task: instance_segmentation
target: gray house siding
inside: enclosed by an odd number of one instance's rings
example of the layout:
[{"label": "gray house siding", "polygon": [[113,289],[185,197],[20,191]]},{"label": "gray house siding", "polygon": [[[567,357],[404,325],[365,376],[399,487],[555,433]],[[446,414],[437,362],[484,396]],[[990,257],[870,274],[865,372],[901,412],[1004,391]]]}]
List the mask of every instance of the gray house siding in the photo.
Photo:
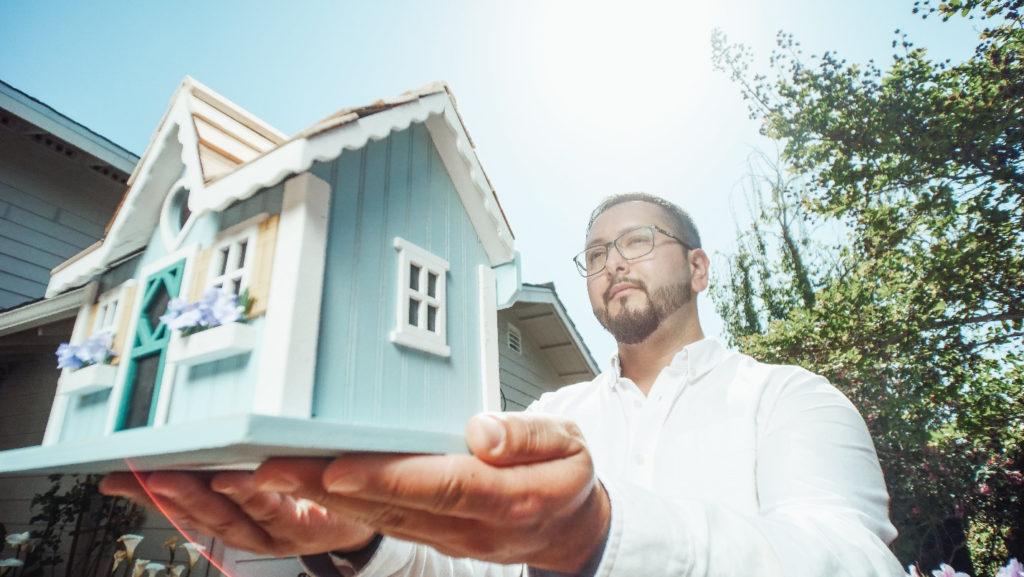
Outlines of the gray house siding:
[{"label": "gray house siding", "polygon": [[501,390],[504,401],[504,411],[522,411],[545,392],[554,391],[563,385],[555,370],[544,360],[541,352],[526,331],[521,331],[522,354],[510,349],[508,343],[508,327],[509,323],[522,329],[514,315],[506,310],[498,312],[499,367]]},{"label": "gray house siding", "polygon": [[49,279],[50,270],[100,239],[124,189],[124,185],[72,161],[60,157],[59,153],[11,131],[0,128],[0,311],[42,297]]}]

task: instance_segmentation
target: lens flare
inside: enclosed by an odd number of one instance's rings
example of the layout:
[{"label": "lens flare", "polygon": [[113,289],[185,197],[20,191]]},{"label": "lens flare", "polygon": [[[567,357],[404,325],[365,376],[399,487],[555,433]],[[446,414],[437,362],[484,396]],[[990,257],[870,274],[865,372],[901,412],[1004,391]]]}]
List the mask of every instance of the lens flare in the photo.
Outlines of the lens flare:
[{"label": "lens flare", "polygon": [[[140,474],[128,459],[124,459],[126,465],[150,499],[163,515],[186,540],[194,545],[199,545],[165,509],[160,503],[157,498],[146,486]],[[232,577],[232,574],[227,571],[218,563],[212,557],[212,546],[208,549],[204,548],[199,550],[200,554],[212,565],[224,575],[227,577]]]}]

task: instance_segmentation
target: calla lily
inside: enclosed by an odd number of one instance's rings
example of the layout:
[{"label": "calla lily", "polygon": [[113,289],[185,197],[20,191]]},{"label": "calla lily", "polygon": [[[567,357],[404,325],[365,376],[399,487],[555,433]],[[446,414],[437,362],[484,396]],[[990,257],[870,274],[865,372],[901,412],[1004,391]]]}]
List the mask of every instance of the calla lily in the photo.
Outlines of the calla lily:
[{"label": "calla lily", "polygon": [[178,564],[176,565],[172,565],[167,569],[169,577],[180,577],[185,569],[185,565]]},{"label": "calla lily", "polygon": [[147,567],[151,562],[148,560],[138,559],[135,563],[132,574],[132,577],[142,577]]},{"label": "calla lily", "polygon": [[130,562],[134,556],[134,552],[137,546],[144,538],[143,536],[131,534],[127,534],[121,536],[117,541],[123,544],[127,553],[127,558]]},{"label": "calla lily", "polygon": [[159,563],[155,563],[151,562],[145,566],[145,570],[148,574],[148,577],[154,577],[157,573],[166,569],[165,565]]},{"label": "calla lily", "polygon": [[177,546],[178,538],[177,536],[173,536],[166,541],[160,546],[167,548],[170,554],[169,563],[173,563],[175,558]]},{"label": "calla lily", "polygon": [[113,564],[111,568],[111,575],[115,572],[118,566],[127,559],[127,552],[123,550],[115,550],[113,557]]},{"label": "calla lily", "polygon": [[28,543],[30,539],[30,532],[23,532],[25,533],[10,534],[5,538],[5,542],[13,548],[18,549]]},{"label": "calla lily", "polygon": [[189,569],[193,568],[196,563],[202,554],[202,551],[206,551],[206,547],[204,546],[189,542],[181,546],[188,552],[189,560]]},{"label": "calla lily", "polygon": [[23,566],[25,564],[23,562],[17,559],[11,558],[0,560],[0,577],[7,574],[7,572],[14,568]]},{"label": "calla lily", "polygon": [[907,570],[908,568],[908,574],[912,577],[921,577],[919,572],[916,566],[914,565],[908,565]]}]

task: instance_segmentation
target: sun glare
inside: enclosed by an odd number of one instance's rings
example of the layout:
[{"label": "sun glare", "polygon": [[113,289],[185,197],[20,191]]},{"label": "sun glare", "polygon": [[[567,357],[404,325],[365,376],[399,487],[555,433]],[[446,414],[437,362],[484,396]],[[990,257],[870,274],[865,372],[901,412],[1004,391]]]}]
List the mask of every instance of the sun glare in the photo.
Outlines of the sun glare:
[{"label": "sun glare", "polygon": [[684,104],[688,92],[699,89],[693,81],[699,69],[698,62],[705,61],[710,31],[701,16],[699,8],[687,6],[681,2],[650,2],[557,1],[549,4],[545,16],[543,56],[550,84],[562,105],[584,117],[610,126],[631,129],[654,124]]}]

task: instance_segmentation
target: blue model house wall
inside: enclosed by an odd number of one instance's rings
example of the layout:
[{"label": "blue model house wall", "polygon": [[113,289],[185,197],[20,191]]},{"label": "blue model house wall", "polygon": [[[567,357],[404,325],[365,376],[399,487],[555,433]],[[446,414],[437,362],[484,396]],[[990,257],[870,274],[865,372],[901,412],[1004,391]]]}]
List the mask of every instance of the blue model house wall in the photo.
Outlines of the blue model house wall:
[{"label": "blue model house wall", "polygon": [[[345,151],[339,158],[313,170],[332,185],[332,198],[318,350],[313,417],[359,424],[461,434],[467,419],[482,407],[478,382],[481,374],[479,265],[492,267],[425,125],[417,123],[380,141],[370,142],[360,151]],[[399,274],[398,254],[391,240],[401,237],[448,261],[451,267],[447,277],[447,338],[453,354],[443,357],[391,343],[386,336],[395,325],[398,309],[393,295]]]}]

